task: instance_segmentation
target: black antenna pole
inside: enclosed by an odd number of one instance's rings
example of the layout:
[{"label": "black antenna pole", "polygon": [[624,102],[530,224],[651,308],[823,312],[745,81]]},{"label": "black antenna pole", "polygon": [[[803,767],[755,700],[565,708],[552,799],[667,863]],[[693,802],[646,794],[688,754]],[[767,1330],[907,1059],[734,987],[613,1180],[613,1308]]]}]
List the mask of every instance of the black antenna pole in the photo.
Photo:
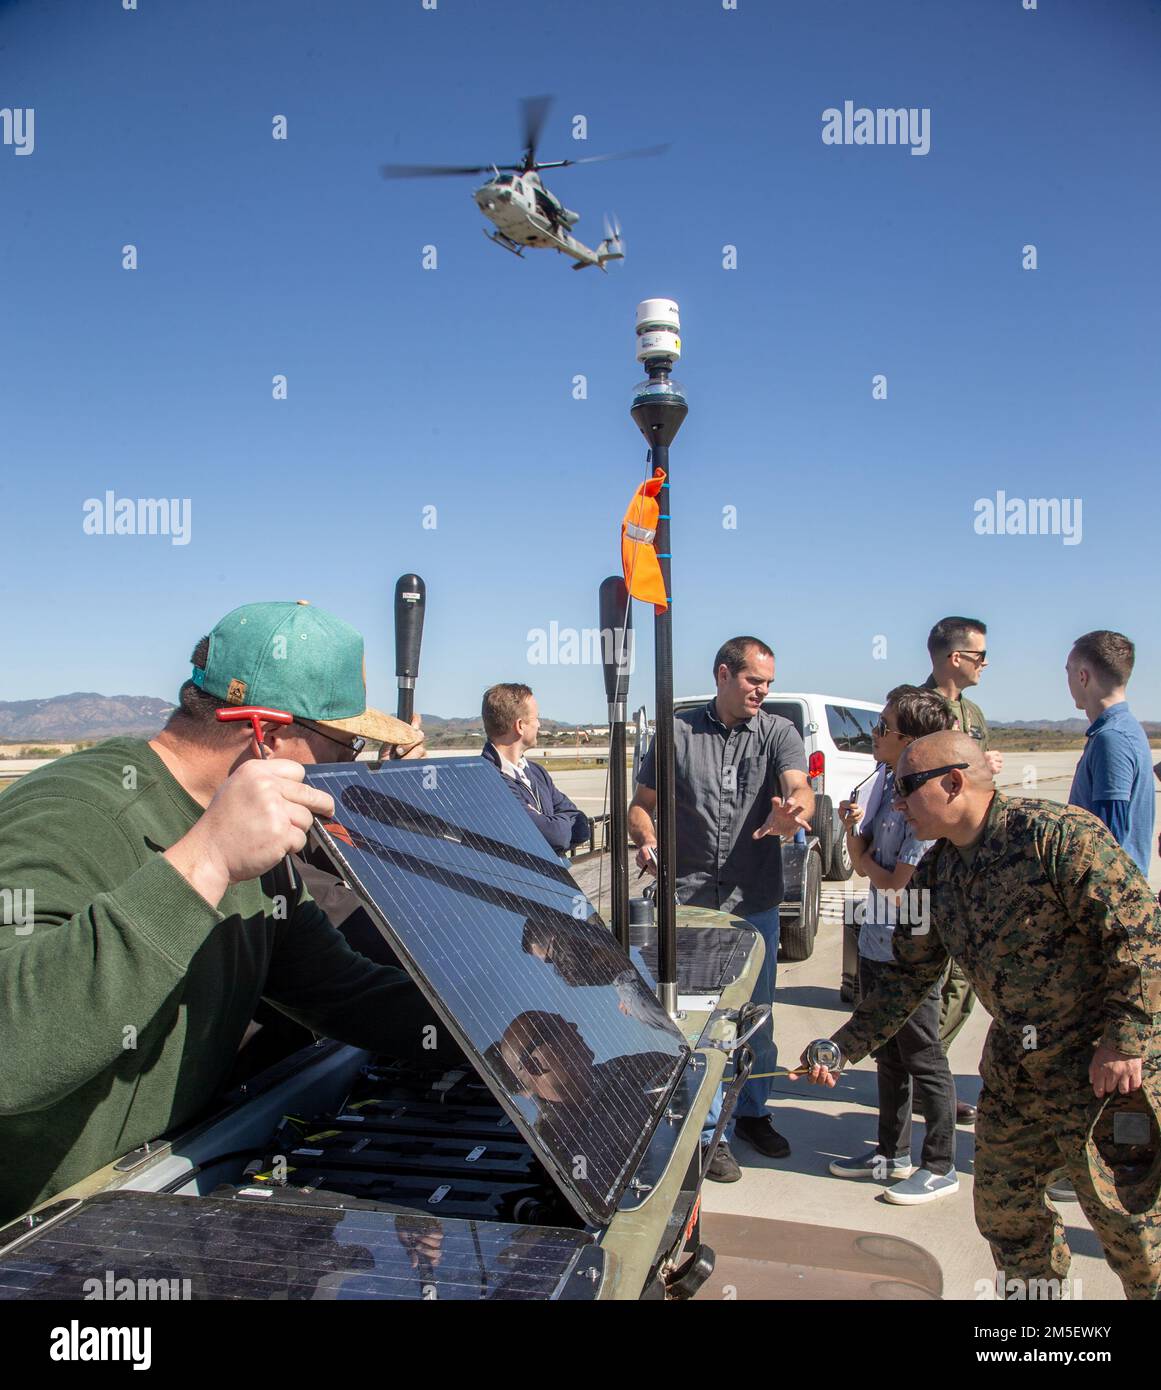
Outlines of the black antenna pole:
[{"label": "black antenna pole", "polygon": [[631,606],[624,577],[617,575],[605,579],[600,586],[599,609],[603,669],[609,712],[609,780],[610,798],[609,831],[611,874],[612,929],[617,940],[627,952],[629,948],[629,881],[627,813],[626,724],[627,695],[632,662]]},{"label": "black antenna pole", "polygon": [[675,886],[676,876],[673,704],[672,590],[671,575],[671,480],[669,449],[689,409],[682,389],[669,375],[681,352],[679,308],[673,300],[644,300],[637,308],[638,358],[650,376],[635,389],[631,414],[650,448],[654,469],[663,469],[667,478],[658,495],[659,519],[654,543],[668,601],[664,611],[655,614],[656,728],[654,744],[657,803],[658,873],[656,901],[658,928],[658,990],[660,1001],[672,1017],[678,1013]]},{"label": "black antenna pole", "polygon": [[426,588],[423,580],[417,574],[404,574],[396,582],[394,602],[396,669],[398,684],[397,717],[405,723],[410,724],[414,709],[414,694],[419,665],[426,600]]}]

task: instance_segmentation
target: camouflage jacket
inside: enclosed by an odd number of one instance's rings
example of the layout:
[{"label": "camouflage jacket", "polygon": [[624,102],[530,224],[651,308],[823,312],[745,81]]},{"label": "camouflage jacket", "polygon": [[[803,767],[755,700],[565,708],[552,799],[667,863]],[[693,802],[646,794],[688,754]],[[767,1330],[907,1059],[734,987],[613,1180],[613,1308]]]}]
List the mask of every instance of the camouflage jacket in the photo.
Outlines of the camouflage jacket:
[{"label": "camouflage jacket", "polygon": [[[947,700],[956,722],[956,728],[979,742],[982,750],[987,753],[989,746],[989,729],[981,708],[961,693],[959,700]],[[934,674],[930,674],[920,688],[927,690],[937,690]]]},{"label": "camouflage jacket", "polygon": [[1127,1055],[1159,1059],[1161,1037],[1161,912],[1140,869],[1118,846],[1104,825],[1086,811],[1029,798],[1011,798],[996,792],[972,865],[968,866],[950,841],[939,840],[919,864],[909,886],[915,905],[894,932],[893,950],[898,967],[834,1036],[847,1058],[855,1062],[893,1036],[954,956],[992,1018],[982,1069],[986,1082],[991,1064],[1020,1066],[1034,1081],[1083,1083],[1093,1046],[1101,1041]]}]

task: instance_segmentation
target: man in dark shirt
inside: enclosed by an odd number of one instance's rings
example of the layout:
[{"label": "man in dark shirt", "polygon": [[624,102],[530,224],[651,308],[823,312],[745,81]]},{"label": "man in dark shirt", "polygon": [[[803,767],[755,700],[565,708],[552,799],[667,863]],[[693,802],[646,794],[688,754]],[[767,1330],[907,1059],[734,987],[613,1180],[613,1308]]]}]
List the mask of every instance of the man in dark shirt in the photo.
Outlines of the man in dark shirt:
[{"label": "man in dark shirt", "polygon": [[539,728],[538,706],[532,691],[526,684],[510,683],[494,685],[485,692],[482,704],[482,717],[488,741],[480,754],[501,772],[550,846],[561,856],[590,838],[589,820],[554,784],[546,770],[527,759],[526,752],[536,746]]},{"label": "man in dark shirt", "polygon": [[[809,827],[814,808],[803,742],[791,723],[761,709],[774,677],[774,652],[756,637],[744,636],[727,640],[714,659],[716,695],[707,705],[674,717],[677,892],[679,903],[725,911],[743,917],[763,935],[766,957],[752,997],[756,1002],[773,1005],[779,935],[779,905],[783,896],[781,837]],[[767,1157],[788,1157],[790,1144],[775,1130],[766,1105],[772,1090],[769,1076],[749,1081],[740,1095],[732,1127]],[[637,864],[655,874],[655,861],[646,851],[657,843],[653,819],[657,804],[653,749],[642,762],[629,815],[629,832],[638,849]],[[769,1073],[778,1066],[772,1021],[753,1038],[755,1073]],[[729,1147],[729,1126],[707,1172],[716,1181],[734,1181],[742,1175]],[[702,1142],[710,1140],[720,1111],[720,1094],[707,1119]]]},{"label": "man in dark shirt", "polygon": [[114,739],[58,760],[29,775],[0,798],[0,882],[25,885],[36,907],[27,931],[0,933],[0,1051],[4,1058],[0,1135],[0,1220],[17,1215],[148,1140],[190,1121],[211,1102],[229,1071],[258,999],[265,998],[315,1032],[367,1048],[436,1061],[462,1055],[408,976],[355,955],[306,893],[287,896],[276,871],[285,854],[302,850],[313,817],[333,815],[332,797],[305,785],[302,765],[286,758],[256,759],[248,724],[219,724],[214,713],[222,704],[252,703],[284,711],[336,738],[384,738],[376,711],[366,708],[362,637],[346,623],[309,606],[269,602],[237,609],[217,624],[169,722],[152,740]]}]

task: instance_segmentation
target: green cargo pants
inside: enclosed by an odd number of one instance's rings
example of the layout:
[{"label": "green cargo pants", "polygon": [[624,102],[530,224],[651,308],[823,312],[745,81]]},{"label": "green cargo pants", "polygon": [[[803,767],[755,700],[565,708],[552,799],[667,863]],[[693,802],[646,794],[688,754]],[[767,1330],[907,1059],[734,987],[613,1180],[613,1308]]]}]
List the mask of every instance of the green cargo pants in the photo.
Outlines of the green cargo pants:
[{"label": "green cargo pants", "polygon": [[953,958],[944,979],[941,992],[940,1040],[944,1053],[948,1053],[951,1044],[966,1022],[975,1004],[976,994],[957,963]]}]

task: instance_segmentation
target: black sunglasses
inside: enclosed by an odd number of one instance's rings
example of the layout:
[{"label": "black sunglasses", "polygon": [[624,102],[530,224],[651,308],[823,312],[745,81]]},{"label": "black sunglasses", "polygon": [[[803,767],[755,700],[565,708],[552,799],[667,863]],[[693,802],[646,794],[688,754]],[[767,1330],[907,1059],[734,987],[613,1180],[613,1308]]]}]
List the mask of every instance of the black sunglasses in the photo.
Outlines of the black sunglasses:
[{"label": "black sunglasses", "polygon": [[959,654],[972,658],[981,664],[986,661],[987,653],[986,649],[978,651],[972,651],[957,649],[949,654]]},{"label": "black sunglasses", "polygon": [[356,757],[365,748],[367,740],[360,736],[354,736],[349,740],[340,739],[331,735],[312,723],[301,720],[297,720],[301,727],[305,728],[342,748],[351,751]]},{"label": "black sunglasses", "polygon": [[967,769],[970,764],[961,762],[923,771],[897,776],[895,782],[895,794],[902,799],[906,799],[925,783],[952,770]]},{"label": "black sunglasses", "polygon": [[881,717],[878,722],[872,727],[872,734],[883,737],[889,734],[899,734],[899,730],[894,730],[889,727]]}]

